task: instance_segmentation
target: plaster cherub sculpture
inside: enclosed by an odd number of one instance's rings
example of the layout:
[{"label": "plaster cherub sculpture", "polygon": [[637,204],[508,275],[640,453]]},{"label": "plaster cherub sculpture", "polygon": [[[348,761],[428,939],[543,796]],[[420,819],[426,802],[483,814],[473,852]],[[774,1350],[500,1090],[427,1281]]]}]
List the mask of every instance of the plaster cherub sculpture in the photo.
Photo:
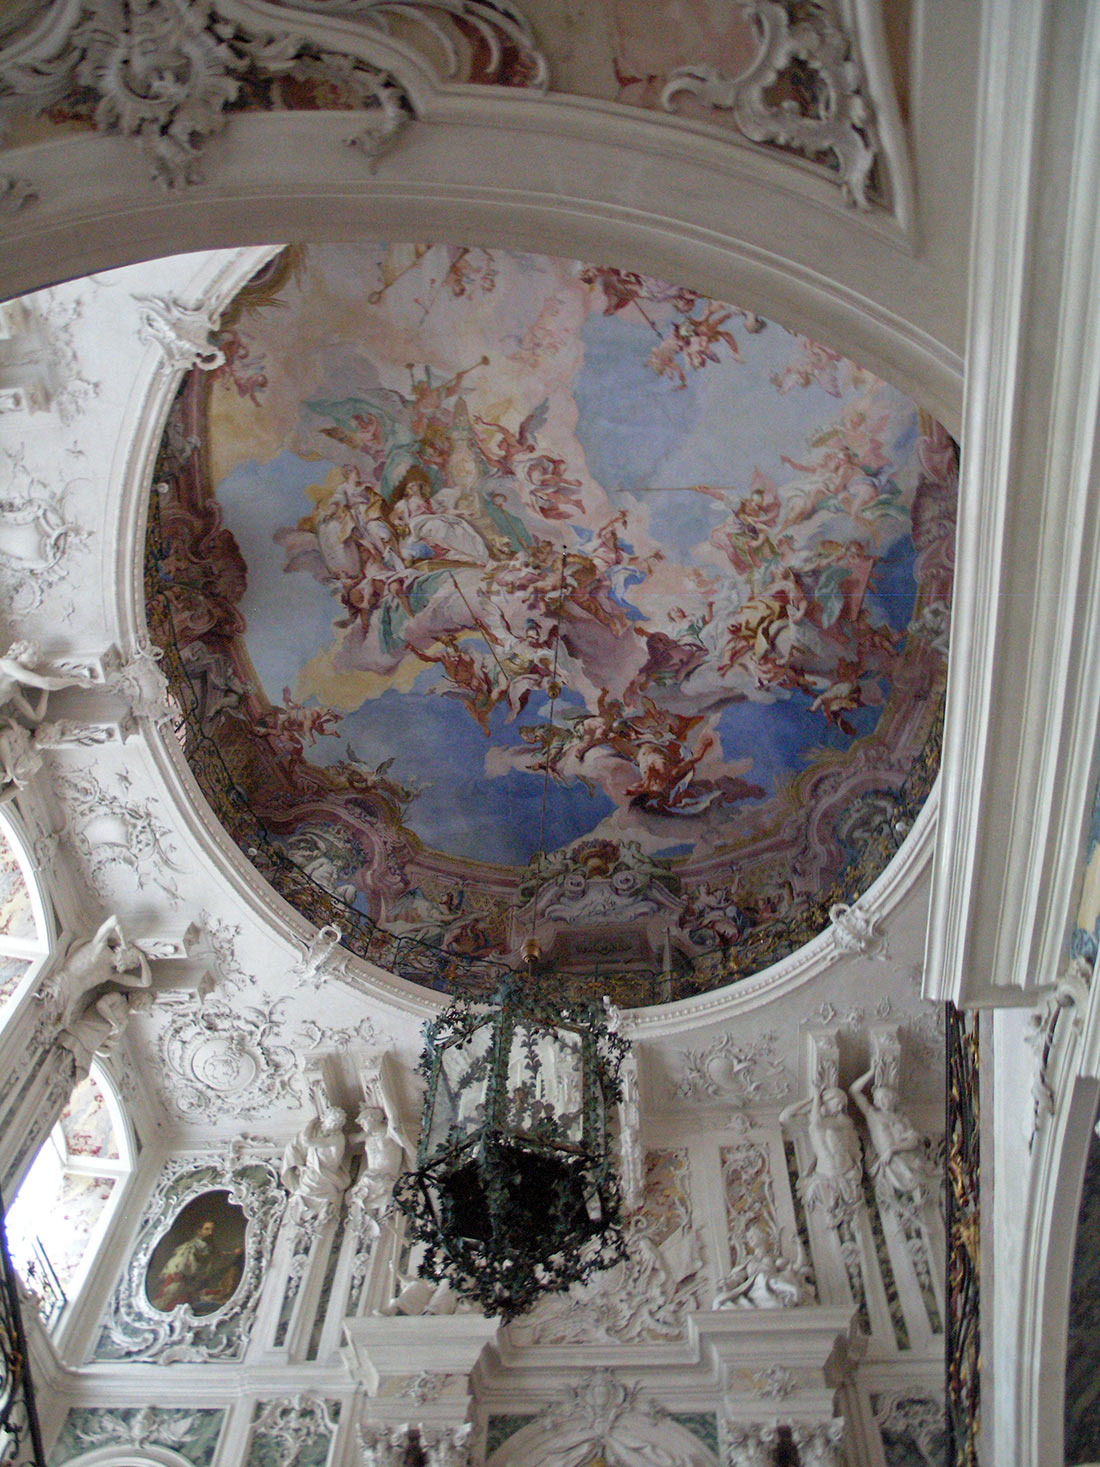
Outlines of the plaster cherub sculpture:
[{"label": "plaster cherub sculpture", "polygon": [[0,660],[0,709],[9,706],[32,727],[37,726],[45,716],[49,693],[66,688],[95,686],[97,680],[81,673],[59,670],[39,671],[42,660],[39,649],[32,643],[24,640],[12,643]]},{"label": "plaster cherub sculpture", "polygon": [[350,1183],[350,1171],[345,1160],[348,1145],[345,1130],[347,1118],[343,1109],[326,1104],[287,1145],[282,1160],[280,1179],[295,1200],[300,1212],[324,1219],[335,1214]]},{"label": "plaster cherub sculpture", "polygon": [[795,1307],[812,1301],[813,1293],[806,1256],[800,1240],[794,1257],[787,1256],[781,1232],[774,1243],[768,1229],[759,1223],[752,1223],[746,1231],[744,1256],[734,1260],[734,1267],[715,1295],[712,1307],[716,1310],[732,1308],[769,1309]]},{"label": "plaster cherub sculpture", "polygon": [[801,1188],[807,1206],[820,1208],[834,1225],[851,1219],[861,1199],[862,1157],[859,1139],[848,1113],[845,1092],[835,1085],[823,1085],[816,1089],[810,1098],[787,1107],[781,1112],[780,1123],[786,1126],[797,1115],[809,1113],[808,1134],[814,1158],[811,1168],[802,1177]]},{"label": "plaster cherub sculpture", "polygon": [[881,1179],[895,1200],[918,1210],[934,1195],[938,1184],[937,1174],[922,1137],[906,1116],[898,1110],[898,1093],[890,1084],[875,1082],[870,1101],[865,1094],[867,1085],[876,1078],[874,1067],[857,1079],[848,1091],[864,1116],[875,1154],[868,1171],[873,1180]]},{"label": "plaster cherub sculpture", "polygon": [[92,937],[72,943],[61,965],[44,984],[41,996],[52,999],[60,1017],[67,1022],[79,1011],[83,999],[99,990],[151,989],[152,978],[148,960],[140,948],[128,941],[117,916],[112,914],[101,925]]}]

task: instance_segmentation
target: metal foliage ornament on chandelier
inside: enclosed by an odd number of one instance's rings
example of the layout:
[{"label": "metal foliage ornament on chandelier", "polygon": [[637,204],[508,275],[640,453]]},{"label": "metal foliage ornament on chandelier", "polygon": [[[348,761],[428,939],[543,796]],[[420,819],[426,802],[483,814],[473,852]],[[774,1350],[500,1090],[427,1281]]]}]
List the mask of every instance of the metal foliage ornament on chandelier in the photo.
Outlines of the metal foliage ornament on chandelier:
[{"label": "metal foliage ornament on chandelier", "polygon": [[607,1012],[594,1002],[556,1002],[536,968],[534,945],[529,943],[524,975],[505,980],[492,1007],[461,999],[425,1026],[426,1045],[419,1066],[428,1083],[416,1167],[399,1178],[394,1199],[410,1220],[413,1238],[427,1246],[421,1274],[448,1283],[460,1294],[506,1322],[530,1309],[543,1293],[561,1291],[622,1259],[626,1250],[620,1227],[622,1202],[611,1158],[610,1117],[620,1096],[619,1069],[630,1043],[613,1031]]}]

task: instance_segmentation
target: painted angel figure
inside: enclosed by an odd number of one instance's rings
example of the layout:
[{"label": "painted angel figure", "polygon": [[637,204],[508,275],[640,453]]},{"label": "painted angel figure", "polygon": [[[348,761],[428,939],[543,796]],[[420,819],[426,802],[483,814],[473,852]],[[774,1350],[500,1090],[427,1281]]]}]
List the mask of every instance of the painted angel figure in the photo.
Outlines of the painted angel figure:
[{"label": "painted angel figure", "polygon": [[850,1095],[863,1114],[875,1153],[868,1171],[873,1180],[882,1179],[895,1198],[918,1209],[935,1194],[938,1186],[938,1174],[920,1134],[905,1115],[898,1111],[898,1092],[888,1084],[875,1083],[870,1101],[865,1092],[875,1073],[873,1068],[856,1080],[849,1089]]},{"label": "painted angel figure", "polygon": [[37,726],[45,716],[49,692],[70,687],[86,687],[96,685],[96,679],[80,673],[57,670],[39,671],[42,660],[40,650],[30,641],[15,641],[0,659],[0,708],[9,705],[31,726]]},{"label": "painted angel figure", "polygon": [[732,1308],[770,1309],[795,1307],[813,1301],[813,1287],[810,1281],[811,1273],[801,1239],[796,1238],[797,1247],[793,1257],[787,1255],[781,1230],[774,1243],[767,1228],[755,1222],[746,1230],[744,1255],[735,1258],[734,1267],[716,1293],[712,1307],[716,1310]]},{"label": "painted angel figure", "polygon": [[786,1127],[796,1116],[809,1113],[808,1132],[814,1160],[802,1179],[801,1188],[808,1207],[820,1207],[834,1225],[850,1219],[854,1215],[861,1198],[862,1174],[862,1154],[858,1135],[848,1114],[845,1092],[834,1084],[817,1087],[810,1098],[787,1107],[780,1114],[780,1123]]}]

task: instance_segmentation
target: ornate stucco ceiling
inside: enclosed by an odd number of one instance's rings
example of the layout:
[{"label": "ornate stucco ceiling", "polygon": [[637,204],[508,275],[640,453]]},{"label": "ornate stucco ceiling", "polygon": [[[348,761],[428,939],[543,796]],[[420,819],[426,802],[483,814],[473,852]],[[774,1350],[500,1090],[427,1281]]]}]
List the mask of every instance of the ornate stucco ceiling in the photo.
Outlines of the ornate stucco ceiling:
[{"label": "ornate stucco ceiling", "polygon": [[352,951],[433,987],[484,987],[534,929],[562,968],[634,1005],[697,993],[766,967],[821,931],[834,904],[855,901],[897,852],[936,775],[950,595],[956,462],[949,435],[906,397],[833,351],[697,292],[611,268],[466,246],[383,245],[286,251],[262,269],[222,317],[219,365],[193,368],[171,411],[157,467],[147,543],[146,609],[186,722],[187,760],[212,808],[259,871],[311,921],[336,923]]}]

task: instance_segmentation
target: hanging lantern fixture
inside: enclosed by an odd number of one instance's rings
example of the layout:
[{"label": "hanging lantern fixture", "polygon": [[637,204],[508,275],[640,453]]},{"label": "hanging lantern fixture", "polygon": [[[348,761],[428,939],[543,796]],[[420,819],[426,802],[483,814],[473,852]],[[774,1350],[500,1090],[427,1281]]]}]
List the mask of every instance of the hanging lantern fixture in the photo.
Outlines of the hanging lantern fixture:
[{"label": "hanging lantern fixture", "polygon": [[612,1030],[605,1009],[592,1001],[558,1003],[546,996],[535,970],[536,944],[528,944],[525,975],[506,980],[492,1006],[459,1000],[427,1025],[420,1067],[427,1084],[416,1167],[401,1177],[394,1192],[397,1204],[410,1220],[412,1237],[427,1246],[421,1274],[451,1284],[456,1292],[507,1321],[531,1308],[542,1294],[561,1290],[622,1259],[621,1197],[611,1158],[610,1113],[620,1097],[619,1066],[630,1045]]}]

